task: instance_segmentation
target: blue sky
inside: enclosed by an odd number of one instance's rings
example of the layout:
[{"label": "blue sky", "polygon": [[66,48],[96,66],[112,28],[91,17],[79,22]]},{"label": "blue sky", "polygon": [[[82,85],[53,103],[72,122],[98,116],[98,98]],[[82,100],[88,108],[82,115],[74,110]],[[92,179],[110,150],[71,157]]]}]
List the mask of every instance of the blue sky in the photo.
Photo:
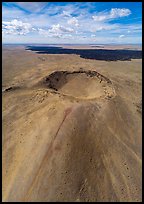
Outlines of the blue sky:
[{"label": "blue sky", "polygon": [[116,43],[121,44],[125,43],[136,44],[142,42],[142,2],[2,2],[2,37],[3,43],[51,43],[49,44],[58,43],[68,43],[89,44],[87,43],[95,44]]}]

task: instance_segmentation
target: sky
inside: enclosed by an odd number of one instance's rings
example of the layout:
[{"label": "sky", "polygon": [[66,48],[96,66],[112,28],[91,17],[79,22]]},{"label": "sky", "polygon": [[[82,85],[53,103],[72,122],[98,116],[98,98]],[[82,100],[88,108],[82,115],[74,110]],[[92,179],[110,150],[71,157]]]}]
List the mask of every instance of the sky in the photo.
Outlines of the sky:
[{"label": "sky", "polygon": [[68,44],[108,44],[112,43],[121,44],[142,44],[142,2],[2,2],[2,43],[30,43],[53,44],[59,44],[63,43]]}]

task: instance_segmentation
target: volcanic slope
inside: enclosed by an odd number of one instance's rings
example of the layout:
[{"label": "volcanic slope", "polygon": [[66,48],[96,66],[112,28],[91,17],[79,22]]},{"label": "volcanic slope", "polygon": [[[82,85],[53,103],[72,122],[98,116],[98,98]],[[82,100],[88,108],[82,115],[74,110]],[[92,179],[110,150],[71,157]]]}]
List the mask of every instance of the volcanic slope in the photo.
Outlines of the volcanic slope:
[{"label": "volcanic slope", "polygon": [[[3,96],[3,118],[2,161],[3,165],[2,174],[3,181],[2,186],[2,191],[3,201],[38,201],[44,202],[51,201],[142,201],[142,179],[141,154],[141,101],[136,106],[136,102],[140,99],[140,84],[135,82],[140,80],[138,71],[134,74],[134,62],[117,62],[117,71],[115,68],[116,62],[111,63],[108,67],[108,63],[100,62],[98,68],[88,69],[84,68],[80,70],[76,67],[72,69],[58,69],[61,71],[43,69],[43,76],[34,70],[30,69],[25,66],[26,71],[22,74],[18,74],[9,81],[4,81]],[[84,61],[85,67],[89,62],[89,67],[92,67],[91,61]],[[127,76],[126,69],[126,64],[128,69],[132,74]],[[78,64],[77,58],[71,56]],[[136,65],[139,65],[139,61],[135,61]],[[48,56],[49,59],[53,59],[53,56]],[[104,74],[108,68],[109,73]],[[80,65],[84,59],[80,59]],[[19,57],[19,66],[21,57]],[[22,73],[21,69],[18,73]]]},{"label": "volcanic slope", "polygon": [[[54,92],[49,92],[49,89],[43,88],[35,95],[39,97],[39,100],[44,99],[43,103],[34,107],[33,103],[36,98],[31,98],[32,100],[24,115],[15,116],[15,120],[7,141],[4,138],[4,149],[5,149],[3,162],[7,177],[5,177],[3,186],[4,200],[9,201],[126,201],[141,201],[140,192],[141,174],[137,174],[141,172],[141,155],[139,152],[139,146],[141,141],[137,134],[138,128],[133,120],[133,115],[122,99],[113,92],[111,98],[104,97],[96,100],[87,100],[86,95],[84,99],[74,98],[70,98],[64,95],[58,94]],[[23,101],[25,91],[21,92],[15,89],[5,93],[10,95],[17,91],[17,95]],[[78,73],[76,81],[79,81]],[[13,114],[13,108],[10,113]],[[31,95],[31,91],[27,92]]]}]

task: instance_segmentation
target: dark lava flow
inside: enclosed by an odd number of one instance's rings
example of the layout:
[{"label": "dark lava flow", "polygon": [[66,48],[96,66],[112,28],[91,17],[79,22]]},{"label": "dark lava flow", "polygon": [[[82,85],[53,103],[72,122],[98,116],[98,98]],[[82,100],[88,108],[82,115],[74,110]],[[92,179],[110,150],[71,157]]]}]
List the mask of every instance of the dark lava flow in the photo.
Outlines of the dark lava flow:
[{"label": "dark lava flow", "polygon": [[41,54],[75,54],[80,55],[80,57],[88,59],[92,59],[108,61],[115,61],[119,60],[124,61],[134,59],[141,59],[142,57],[142,51],[140,50],[115,50],[97,49],[66,49],[61,47],[43,46],[27,46],[26,49],[27,50],[35,51],[36,53]]}]

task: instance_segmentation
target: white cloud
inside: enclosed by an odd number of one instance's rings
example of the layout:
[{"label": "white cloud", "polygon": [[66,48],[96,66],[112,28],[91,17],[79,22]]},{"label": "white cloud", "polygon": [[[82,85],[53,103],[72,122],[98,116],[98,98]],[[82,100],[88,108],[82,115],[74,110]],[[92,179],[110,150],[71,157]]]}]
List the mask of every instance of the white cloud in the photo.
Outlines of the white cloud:
[{"label": "white cloud", "polygon": [[49,32],[52,33],[60,33],[65,32],[70,33],[75,31],[71,28],[62,26],[59,24],[55,25],[54,24],[50,30],[49,28]]},{"label": "white cloud", "polygon": [[[93,2],[89,2],[82,4],[80,2],[74,3],[62,4],[43,2],[17,2],[19,3],[13,2],[12,5],[9,1],[9,3],[3,3],[2,10],[2,16],[3,22],[2,26],[3,30],[3,37],[6,42],[10,42],[10,39],[14,39],[13,42],[21,41],[19,40],[21,39],[23,43],[27,41],[32,42],[35,40],[35,42],[62,42],[79,43],[81,40],[86,42],[96,40],[96,42],[102,41],[102,42],[106,41],[107,42],[110,38],[112,42],[118,40],[121,42],[126,42],[133,37],[135,43],[139,38],[141,41],[142,31],[142,24],[138,22],[134,21],[129,17],[123,19],[124,16],[129,16],[131,12],[128,8],[113,8],[109,10],[107,9],[97,13],[97,8]],[[116,23],[112,20],[122,18],[122,20],[118,23]],[[135,15],[135,11],[133,11],[133,15]],[[118,37],[124,35],[124,37]]]},{"label": "white cloud", "polygon": [[130,10],[125,8],[121,9],[116,8],[112,8],[110,12],[110,18],[116,18],[123,17],[127,16],[131,14],[131,11]]},{"label": "white cloud", "polygon": [[68,20],[68,24],[70,25],[79,26],[78,21],[75,17],[72,17],[72,18]]},{"label": "white cloud", "polygon": [[70,34],[68,34],[73,32],[75,31],[71,28],[69,28],[59,25],[58,23],[57,25],[53,25],[51,29],[46,29],[48,30],[44,29],[38,28],[38,31],[40,35],[44,35],[46,37],[50,37],[63,38],[72,37],[72,35]]},{"label": "white cloud", "polygon": [[13,20],[9,22],[7,21],[3,21],[2,24],[2,28],[3,34],[11,34],[20,35],[24,35],[28,33],[32,30],[32,28],[31,24],[27,23],[23,23],[23,22],[16,19]]},{"label": "white cloud", "polygon": [[114,19],[123,17],[128,16],[132,13],[131,12],[129,9],[123,8],[121,9],[117,8],[113,8],[109,11],[111,12],[99,12],[98,15],[96,15],[92,16],[93,20],[97,21],[97,22],[101,21],[105,21]]},{"label": "white cloud", "polygon": [[71,17],[71,14],[67,11],[63,11],[61,15],[62,16],[67,17]]},{"label": "white cloud", "polygon": [[120,35],[119,38],[122,38],[126,35]]},{"label": "white cloud", "polygon": [[89,25],[88,29],[89,27],[89,31],[94,32],[101,32],[106,30],[109,31],[115,30],[120,27],[119,26],[118,24],[111,24],[100,22],[99,22]]},{"label": "white cloud", "polygon": [[107,19],[107,16],[105,15],[99,15],[95,16],[92,16],[93,20],[98,21],[103,21]]},{"label": "white cloud", "polygon": [[91,34],[92,39],[93,37],[97,37],[96,36],[95,34]]},{"label": "white cloud", "polygon": [[43,37],[48,37],[53,38],[51,37],[57,38],[61,38],[62,36],[62,34],[60,33],[50,33],[49,30],[45,30],[45,29],[38,28],[38,30],[39,34],[45,36]]}]

